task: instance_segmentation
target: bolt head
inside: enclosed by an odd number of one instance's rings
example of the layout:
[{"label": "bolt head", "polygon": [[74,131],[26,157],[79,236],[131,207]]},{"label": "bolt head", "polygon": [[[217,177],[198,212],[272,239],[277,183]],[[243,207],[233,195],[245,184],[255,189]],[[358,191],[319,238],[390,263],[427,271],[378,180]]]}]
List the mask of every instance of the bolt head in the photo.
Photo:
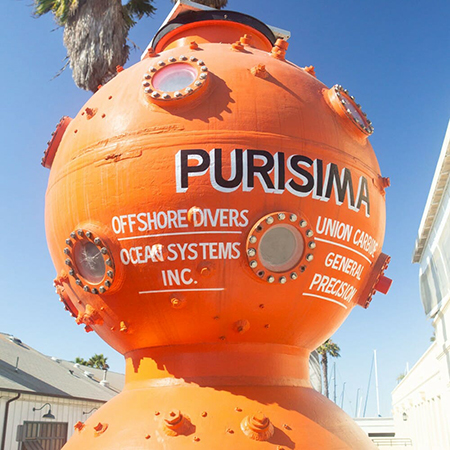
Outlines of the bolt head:
[{"label": "bolt head", "polygon": [[66,255],[70,254],[70,249],[68,248],[64,248],[64,250],[63,250]]},{"label": "bolt head", "polygon": [[65,262],[66,265],[70,266],[71,264],[71,260],[70,259],[66,259]]},{"label": "bolt head", "polygon": [[105,284],[105,286],[109,288],[111,286],[111,282],[108,280],[106,280],[104,284]]},{"label": "bolt head", "polygon": [[197,64],[200,66],[203,66],[205,64],[203,60],[199,60]]},{"label": "bolt head", "polygon": [[107,248],[105,247],[104,246],[101,250],[102,255],[103,254],[107,254],[108,252]]},{"label": "bolt head", "polygon": [[307,226],[307,222],[305,220],[301,220],[299,224],[301,228],[302,227],[303,228]]},{"label": "bolt head", "polygon": [[290,277],[292,280],[296,280],[298,278],[298,274],[294,272],[292,273],[291,273]]},{"label": "bolt head", "polygon": [[193,89],[189,87],[184,90],[189,94],[193,92]]},{"label": "bolt head", "polygon": [[71,239],[66,239],[65,241],[66,245],[71,245],[72,243]]},{"label": "bolt head", "polygon": [[313,260],[314,258],[315,257],[311,254],[309,254],[306,256],[306,260],[309,262]]},{"label": "bolt head", "polygon": [[202,73],[199,78],[203,80],[205,80],[207,77],[207,73]]},{"label": "bolt head", "polygon": [[253,257],[256,255],[256,250],[253,248],[249,248],[247,252],[248,256]]},{"label": "bolt head", "polygon": [[180,92],[178,91],[174,93],[175,97],[179,98],[183,96],[184,95]]},{"label": "bolt head", "polygon": [[183,55],[180,55],[179,59],[182,61],[188,60],[187,59],[187,57]]},{"label": "bolt head", "polygon": [[205,66],[201,67],[201,69],[203,72],[207,72],[208,70],[209,69]]},{"label": "bolt head", "polygon": [[99,288],[99,292],[102,293],[106,292],[106,290],[104,286],[100,286]]},{"label": "bolt head", "polygon": [[161,67],[165,65],[165,62],[163,61],[158,61],[158,63],[157,64]]},{"label": "bolt head", "polygon": [[112,266],[112,262],[111,259],[108,259],[105,261],[106,265],[111,266]]},{"label": "bolt head", "polygon": [[164,93],[162,96],[163,99],[170,99],[171,97],[168,93]]},{"label": "bolt head", "polygon": [[92,237],[92,233],[89,231],[88,231],[85,233],[86,237],[90,239]]},{"label": "bolt head", "polygon": [[154,92],[150,95],[154,98],[157,98],[161,95],[157,92]]},{"label": "bolt head", "polygon": [[100,245],[101,243],[101,242],[100,238],[96,237],[94,240],[94,242],[96,245]]},{"label": "bolt head", "polygon": [[89,286],[85,285],[83,288],[83,289],[85,292],[89,292],[90,290]]},{"label": "bolt head", "polygon": [[312,249],[316,248],[316,243],[314,241],[310,241],[312,242],[309,242],[308,246],[310,246],[308,247]]},{"label": "bolt head", "polygon": [[77,285],[79,286],[83,285],[82,284],[81,280],[77,279],[76,282]]},{"label": "bolt head", "polygon": [[111,278],[112,278],[114,274],[113,271],[109,270],[107,272],[107,276]]},{"label": "bolt head", "polygon": [[94,288],[90,291],[94,294],[98,294],[98,290],[95,288]]},{"label": "bolt head", "polygon": [[202,82],[200,81],[196,81],[195,84],[198,88],[199,87],[202,85]]},{"label": "bolt head", "polygon": [[281,284],[285,284],[287,280],[286,277],[282,276],[284,277],[280,277],[279,281]]},{"label": "bolt head", "polygon": [[307,237],[312,237],[314,234],[312,230],[307,230],[306,233]]},{"label": "bolt head", "polygon": [[258,264],[257,265],[257,261],[253,260],[250,262],[250,267],[252,268],[256,268]]},{"label": "bolt head", "polygon": [[179,410],[172,410],[164,419],[167,425],[174,425],[180,422],[183,418],[183,416]]},{"label": "bolt head", "polygon": [[273,283],[275,280],[276,279],[272,276],[268,276],[267,280],[269,283]]},{"label": "bolt head", "polygon": [[177,59],[174,57],[170,57],[169,60],[171,62],[176,62]]},{"label": "bolt head", "polygon": [[75,239],[76,237],[76,233],[75,232],[71,232],[70,235],[72,239]]},{"label": "bolt head", "polygon": [[271,216],[269,216],[268,218],[267,216],[266,223],[270,225],[271,224],[274,222],[274,218]]},{"label": "bolt head", "polygon": [[77,234],[80,236],[84,235],[83,234],[83,230],[82,229],[78,229],[80,230],[77,230]]},{"label": "bolt head", "polygon": [[256,236],[252,236],[249,238],[249,242],[253,244],[256,243],[257,239],[257,238]]},{"label": "bolt head", "polygon": [[191,56],[190,59],[190,61],[194,62],[197,61],[197,58],[193,56]]}]

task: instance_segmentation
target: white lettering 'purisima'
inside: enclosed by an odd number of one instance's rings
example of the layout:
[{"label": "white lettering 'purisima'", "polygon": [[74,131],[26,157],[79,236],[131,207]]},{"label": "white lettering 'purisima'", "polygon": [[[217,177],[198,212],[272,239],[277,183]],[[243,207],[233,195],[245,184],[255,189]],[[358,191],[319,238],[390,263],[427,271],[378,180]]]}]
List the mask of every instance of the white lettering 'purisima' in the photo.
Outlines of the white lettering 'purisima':
[{"label": "white lettering 'purisima'", "polygon": [[[346,201],[348,209],[358,212],[364,206],[366,217],[370,216],[369,186],[366,177],[360,176],[356,181],[352,175],[351,170],[345,167],[340,169],[336,163],[325,164],[321,159],[312,159],[304,155],[295,154],[288,157],[282,151],[272,154],[266,150],[238,149],[231,151],[225,164],[221,148],[215,148],[208,152],[202,149],[188,149],[178,151],[175,158],[176,192],[183,193],[187,191],[192,178],[205,176],[209,170],[210,185],[219,192],[230,192],[240,189],[245,192],[253,191],[257,180],[266,193],[282,194],[286,191],[298,197],[306,197],[310,195],[315,199],[328,202],[333,195],[336,204],[341,205]],[[229,165],[231,169],[228,177],[224,175],[223,167]]]}]

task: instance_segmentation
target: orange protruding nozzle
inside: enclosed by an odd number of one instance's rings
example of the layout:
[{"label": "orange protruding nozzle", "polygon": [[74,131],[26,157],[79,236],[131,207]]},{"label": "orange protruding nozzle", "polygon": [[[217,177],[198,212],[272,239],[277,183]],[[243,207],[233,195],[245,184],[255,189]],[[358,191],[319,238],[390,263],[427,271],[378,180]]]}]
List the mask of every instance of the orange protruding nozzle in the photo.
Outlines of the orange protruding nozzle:
[{"label": "orange protruding nozzle", "polygon": [[384,294],[387,294],[392,284],[393,280],[383,275],[384,276],[381,276],[374,288],[375,290]]},{"label": "orange protruding nozzle", "polygon": [[277,39],[277,40],[271,52],[271,56],[277,59],[282,60],[284,61],[285,59],[286,52],[289,45],[284,39]]},{"label": "orange protruding nozzle", "polygon": [[251,43],[252,37],[253,36],[249,35],[246,34],[240,38],[240,43],[244,45],[249,45]]},{"label": "orange protruding nozzle", "polygon": [[241,41],[237,41],[233,43],[232,42],[231,46],[233,50],[241,51],[244,50],[244,47]]}]

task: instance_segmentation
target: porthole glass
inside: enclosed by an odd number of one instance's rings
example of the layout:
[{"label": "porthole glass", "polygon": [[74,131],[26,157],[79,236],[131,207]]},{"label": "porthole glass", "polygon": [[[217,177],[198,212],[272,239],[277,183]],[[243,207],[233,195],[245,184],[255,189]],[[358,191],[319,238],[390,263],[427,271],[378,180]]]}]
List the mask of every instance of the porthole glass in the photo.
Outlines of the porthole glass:
[{"label": "porthole glass", "polygon": [[180,63],[176,63],[167,66],[159,70],[154,76],[152,81],[153,87],[159,91],[166,92],[175,92],[184,89],[192,84],[197,79],[197,71],[188,64]]},{"label": "porthole glass", "polygon": [[302,257],[304,250],[304,241],[302,236],[298,230],[292,226],[287,224],[282,224],[271,227],[261,238],[258,250],[260,259],[265,268],[276,273],[284,272],[290,270],[296,266]]},{"label": "porthole glass", "polygon": [[103,256],[100,249],[93,243],[89,241],[77,242],[74,249],[74,257],[76,266],[80,275],[87,281],[91,283],[100,283],[105,276],[106,268]]}]

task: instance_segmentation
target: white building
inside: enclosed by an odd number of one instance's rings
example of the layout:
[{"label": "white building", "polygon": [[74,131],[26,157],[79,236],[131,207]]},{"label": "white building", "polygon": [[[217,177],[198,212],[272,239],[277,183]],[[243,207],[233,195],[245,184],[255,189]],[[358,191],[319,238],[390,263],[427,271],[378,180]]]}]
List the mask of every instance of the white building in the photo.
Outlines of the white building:
[{"label": "white building", "polygon": [[450,121],[447,131],[420,226],[412,261],[420,264],[420,280],[421,297],[426,316],[431,320],[435,331],[435,340],[421,358],[392,392],[394,417],[397,434],[411,437],[416,450],[450,450],[450,444],[450,185],[449,181],[450,165]]},{"label": "white building", "polygon": [[124,375],[111,372],[107,373],[106,380],[104,371],[73,364],[73,363],[45,356],[13,336],[0,333],[0,450],[60,450],[67,440],[74,433],[74,426],[78,421],[83,422],[97,409],[123,389]]}]

